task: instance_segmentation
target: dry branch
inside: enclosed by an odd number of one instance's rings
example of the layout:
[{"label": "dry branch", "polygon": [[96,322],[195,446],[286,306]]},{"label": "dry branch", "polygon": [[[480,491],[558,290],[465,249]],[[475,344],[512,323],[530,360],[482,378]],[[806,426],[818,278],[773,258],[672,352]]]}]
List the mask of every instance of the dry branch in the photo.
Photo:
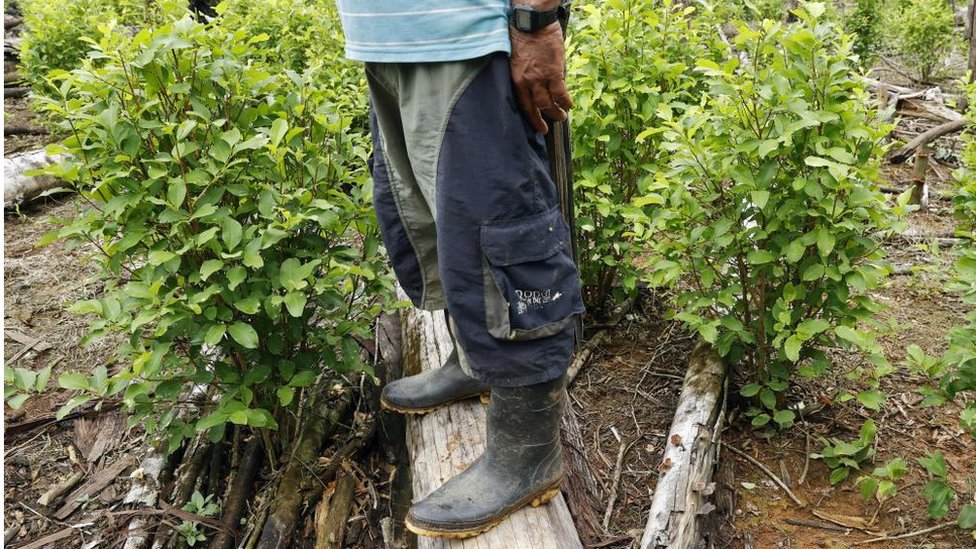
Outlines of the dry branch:
[{"label": "dry branch", "polygon": [[891,163],[896,164],[904,163],[919,148],[937,139],[955,132],[960,131],[968,125],[968,120],[964,119],[960,119],[947,122],[932,128],[919,135],[892,153],[889,159]]},{"label": "dry branch", "polygon": [[85,476],[83,472],[78,471],[56,484],[46,491],[37,501],[38,505],[45,506],[49,505],[70,490],[82,480]]},{"label": "dry branch", "polygon": [[659,548],[686,549],[698,547],[703,531],[699,516],[707,512],[705,501],[714,486],[712,479],[723,418],[722,404],[726,373],[726,364],[709,345],[699,344],[692,353],[660,466],[661,476],[656,487],[648,519],[640,545],[641,549]]},{"label": "dry branch", "polygon": [[83,501],[97,494],[114,482],[116,478],[133,463],[133,458],[126,456],[91,476],[83,485],[66,497],[65,503],[54,515],[55,519],[64,520],[80,507]]}]

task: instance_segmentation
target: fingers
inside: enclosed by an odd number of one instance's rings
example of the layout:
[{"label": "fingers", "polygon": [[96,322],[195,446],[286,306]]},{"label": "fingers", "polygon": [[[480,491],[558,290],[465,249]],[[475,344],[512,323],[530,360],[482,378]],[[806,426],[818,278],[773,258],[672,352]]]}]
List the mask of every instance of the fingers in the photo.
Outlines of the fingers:
[{"label": "fingers", "polygon": [[568,90],[564,79],[557,79],[559,80],[554,80],[549,83],[549,92],[555,104],[559,106],[564,111],[573,107],[573,102]]},{"label": "fingers", "polygon": [[535,130],[544,134],[548,132],[548,127],[543,118],[540,111],[536,105],[532,94],[526,86],[516,84],[515,88],[516,94],[516,100],[520,109],[521,109]]},{"label": "fingers", "polygon": [[548,90],[542,85],[538,84],[532,87],[532,97],[535,114],[543,124],[541,128],[532,123],[541,134],[548,134],[548,126],[542,118],[541,113],[545,112],[549,117],[558,120],[562,120],[552,115],[560,108],[554,104]]}]

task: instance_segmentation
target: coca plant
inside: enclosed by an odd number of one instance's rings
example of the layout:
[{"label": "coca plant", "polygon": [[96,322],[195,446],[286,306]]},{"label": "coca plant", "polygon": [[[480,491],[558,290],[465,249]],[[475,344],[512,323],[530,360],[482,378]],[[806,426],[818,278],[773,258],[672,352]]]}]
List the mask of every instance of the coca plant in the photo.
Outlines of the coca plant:
[{"label": "coca plant", "polygon": [[877,185],[882,150],[879,144],[889,128],[874,116],[854,69],[850,40],[822,18],[822,4],[808,4],[796,11],[799,22],[789,26],[767,21],[757,28],[741,26],[734,45],[738,51],[721,64],[702,60],[696,69],[707,80],[710,91],[698,106],[669,121],[662,145],[674,155],[668,172],[659,174],[651,193],[662,206],[647,208],[642,235],[657,255],[648,276],[653,284],[678,284],[677,316],[734,363],[748,365],[751,382],[740,390],[755,403],[749,412],[754,425],[791,425],[795,414],[786,408],[784,396],[794,375],[819,376],[832,366],[826,347],[860,348],[869,354],[873,367],[855,372],[864,382],[856,397],[866,407],[877,409],[884,397],[877,389],[878,378],[891,370],[870,334],[859,326],[880,308],[867,293],[887,274],[878,238],[895,226],[893,213]]},{"label": "coca plant", "polygon": [[635,290],[640,270],[640,246],[634,242],[633,217],[641,211],[633,202],[637,197],[644,197],[655,173],[667,164],[667,155],[661,152],[661,124],[666,113],[680,113],[704,92],[702,82],[689,70],[700,57],[720,59],[711,16],[695,6],[664,0],[612,0],[583,3],[569,33],[568,80],[573,88],[575,107],[572,122],[577,219],[579,231],[579,264],[588,308],[603,312],[612,299]]},{"label": "coca plant", "polygon": [[[369,369],[361,360],[357,338],[365,335],[393,286],[378,250],[380,239],[370,207],[370,183],[365,169],[369,148],[366,134],[348,129],[354,114],[342,112],[325,99],[314,70],[301,74],[242,60],[248,49],[267,37],[225,39],[206,25],[185,19],[153,31],[145,30],[131,38],[111,31],[94,47],[84,68],[57,76],[57,93],[44,99],[45,108],[56,113],[71,136],[51,152],[69,152],[69,159],[49,170],[74,185],[86,200],[80,215],[50,236],[93,244],[107,288],[100,298],[77,303],[75,311],[95,314],[92,338],[116,331],[126,336],[115,369],[96,368],[96,375],[65,374],[59,384],[80,393],[60,413],[93,398],[119,397],[133,413],[132,420],[163,431],[173,449],[187,436],[206,429],[218,440],[227,422],[272,429],[294,414],[300,391],[311,384],[324,368],[342,372]],[[183,417],[178,413],[194,386],[206,395],[202,412]]]}]

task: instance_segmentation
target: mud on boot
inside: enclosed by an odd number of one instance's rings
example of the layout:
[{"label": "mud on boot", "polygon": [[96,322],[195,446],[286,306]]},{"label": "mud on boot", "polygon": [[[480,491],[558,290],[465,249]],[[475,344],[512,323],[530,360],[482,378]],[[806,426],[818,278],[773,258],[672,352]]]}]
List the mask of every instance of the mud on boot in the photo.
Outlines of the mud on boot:
[{"label": "mud on boot", "polygon": [[512,513],[527,505],[537,506],[547,502],[558,494],[563,468],[559,429],[565,375],[552,381],[531,386],[508,388],[494,386],[488,408],[486,449],[484,453],[468,468],[447,482],[409,510],[406,520],[407,527],[415,534],[448,538],[464,538],[478,535],[491,529]]},{"label": "mud on boot", "polygon": [[403,414],[424,414],[444,405],[480,395],[483,402],[487,402],[490,389],[489,385],[467,375],[461,368],[457,350],[454,349],[442,367],[390,382],[383,388],[380,398],[381,405],[385,409]]}]

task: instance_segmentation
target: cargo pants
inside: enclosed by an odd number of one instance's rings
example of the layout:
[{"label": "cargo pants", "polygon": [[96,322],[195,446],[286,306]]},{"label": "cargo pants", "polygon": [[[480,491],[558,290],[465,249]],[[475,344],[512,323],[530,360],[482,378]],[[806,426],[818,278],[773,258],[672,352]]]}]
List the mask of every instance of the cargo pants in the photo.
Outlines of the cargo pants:
[{"label": "cargo pants", "polygon": [[499,52],[475,60],[435,63],[366,63],[372,110],[374,203],[385,246],[398,281],[415,306],[425,310],[447,309],[452,320],[462,366],[469,375],[489,384],[509,387],[543,383],[564,374],[570,364],[574,343],[574,315],[583,312],[579,275],[571,254],[570,231],[559,209],[555,187],[550,175],[544,138],[527,123],[517,108],[511,83],[508,56]]}]

